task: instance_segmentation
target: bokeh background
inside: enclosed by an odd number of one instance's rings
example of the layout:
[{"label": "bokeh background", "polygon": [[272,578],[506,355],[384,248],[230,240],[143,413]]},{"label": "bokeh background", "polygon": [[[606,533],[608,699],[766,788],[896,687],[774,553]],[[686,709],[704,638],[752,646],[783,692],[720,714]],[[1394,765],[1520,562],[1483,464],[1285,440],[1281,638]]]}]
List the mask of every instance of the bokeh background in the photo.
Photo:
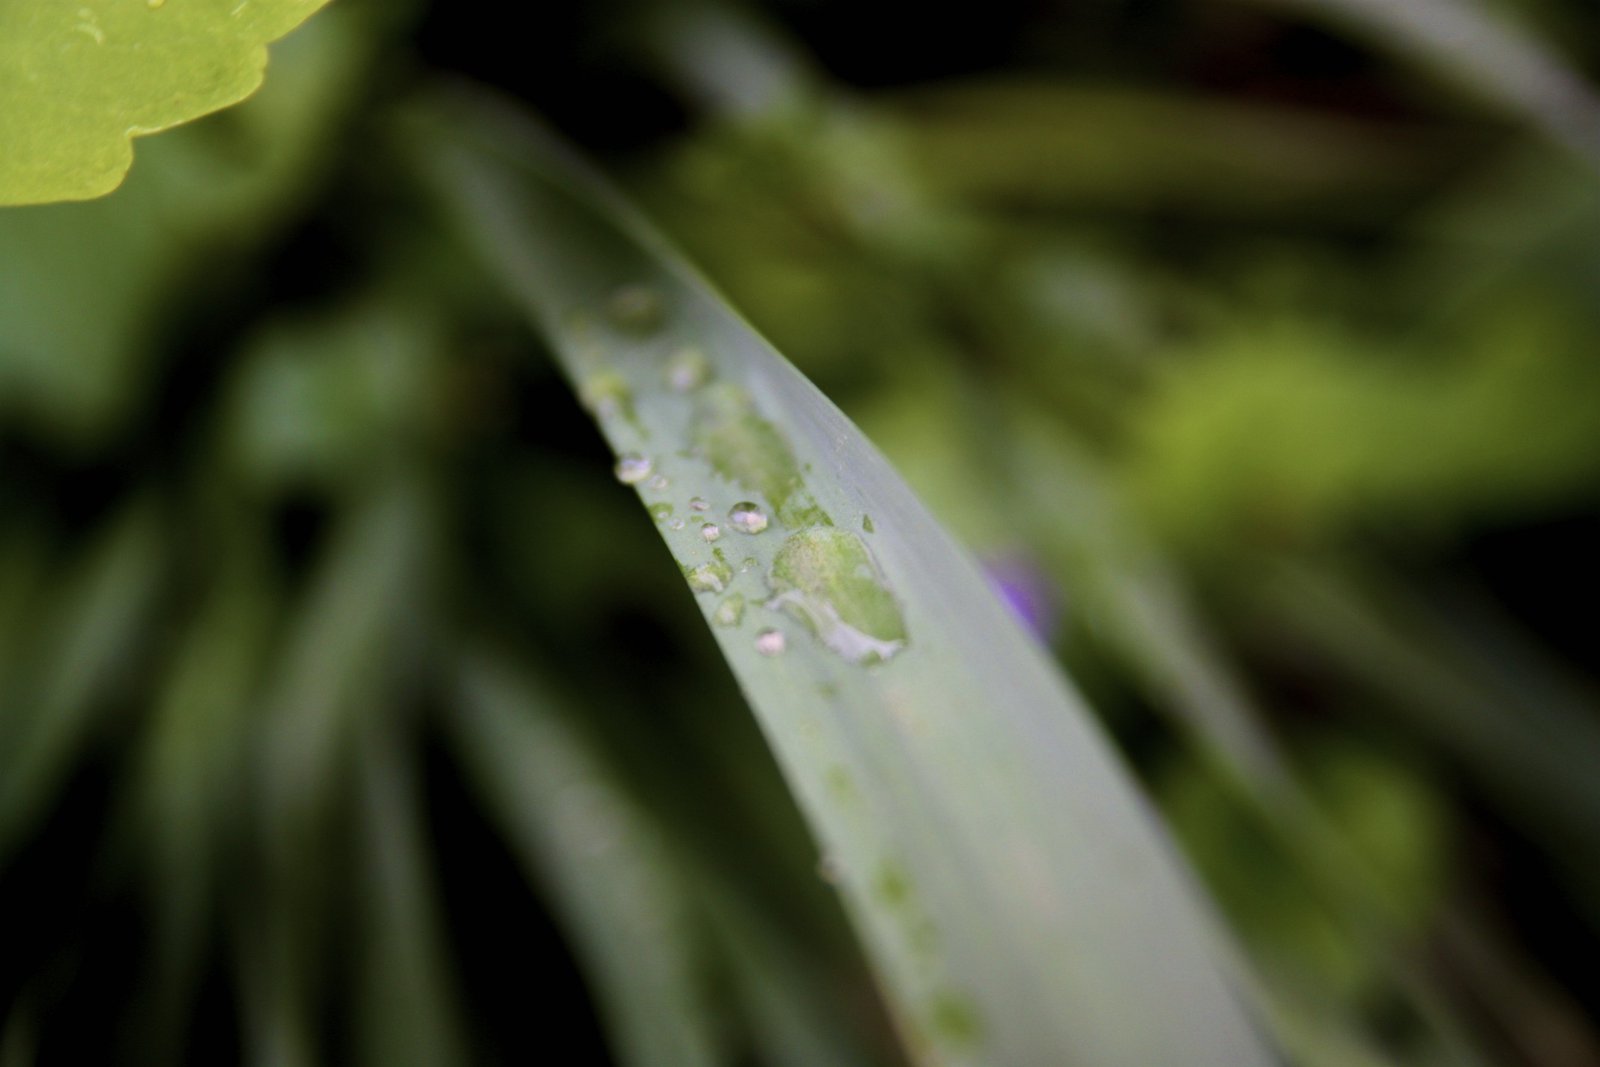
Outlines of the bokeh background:
[{"label": "bokeh background", "polygon": [[737,307],[862,427],[973,552],[1100,713],[1239,935],[1304,1064],[1600,1064],[1600,655],[1593,618],[1600,580],[1600,11],[1589,0],[997,1],[969,8],[800,0],[720,7],[644,2],[530,6],[340,0],[274,49],[267,87],[246,105],[139,144],[129,183],[104,201],[0,211],[0,1063],[562,1063],[895,1064],[901,1055],[817,854],[703,624],[632,494],[611,482],[606,448],[533,336],[446,231],[394,150],[392,111],[442,77],[473,79],[518,98],[601,162]]}]

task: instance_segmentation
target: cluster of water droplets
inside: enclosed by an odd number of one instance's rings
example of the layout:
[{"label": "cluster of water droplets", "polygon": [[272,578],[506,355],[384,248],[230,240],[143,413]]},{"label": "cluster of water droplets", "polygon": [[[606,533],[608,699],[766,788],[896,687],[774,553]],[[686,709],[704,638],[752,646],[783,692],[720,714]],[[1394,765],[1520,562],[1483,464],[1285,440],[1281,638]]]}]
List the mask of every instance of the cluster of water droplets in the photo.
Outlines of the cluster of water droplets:
[{"label": "cluster of water droplets", "polygon": [[[774,555],[767,581],[771,597],[758,603],[805,626],[822,644],[852,663],[869,665],[890,659],[906,644],[903,617],[870,551],[858,535],[833,529],[827,514],[814,507],[797,519],[779,498],[780,515],[791,528],[800,526]],[[674,504],[664,499],[647,504],[651,517],[670,531],[684,531],[693,520],[701,542],[710,546],[723,539],[727,528],[747,536],[759,536],[772,526],[767,510],[752,500],[739,500],[728,509],[725,520],[713,521],[711,500],[697,494],[687,501],[688,518],[675,514]],[[730,590],[736,574],[719,545],[710,561],[684,566],[683,573],[693,593],[721,596],[709,618],[718,627],[739,627],[745,618],[746,595]],[[647,285],[625,285],[613,292],[604,309],[613,328],[636,336],[657,332],[667,317],[667,304],[659,290]],[[674,349],[661,367],[665,386],[678,394],[696,393],[715,378],[707,353],[691,345]],[[607,371],[591,379],[582,391],[586,406],[603,418],[618,416],[634,422],[632,394],[622,376]],[[662,493],[672,485],[647,454],[630,451],[618,456],[614,473],[619,482]],[[782,628],[762,627],[753,636],[754,649],[764,657],[779,657],[785,653],[788,640]],[[761,432],[734,438],[776,445],[793,461],[781,438],[763,420]],[[753,555],[741,560],[739,574],[761,566]],[[747,421],[759,415],[739,407],[733,414]],[[873,533],[872,519],[862,516],[862,531]],[[713,465],[722,475],[729,473],[713,459]],[[693,454],[702,456],[698,442]]]}]

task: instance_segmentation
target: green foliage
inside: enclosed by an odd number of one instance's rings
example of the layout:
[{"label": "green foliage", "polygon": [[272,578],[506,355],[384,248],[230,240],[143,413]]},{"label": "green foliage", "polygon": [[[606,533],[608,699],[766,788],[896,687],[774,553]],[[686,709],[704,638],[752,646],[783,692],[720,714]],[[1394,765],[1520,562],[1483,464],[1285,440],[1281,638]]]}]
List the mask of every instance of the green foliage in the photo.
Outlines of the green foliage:
[{"label": "green foliage", "polygon": [[106,194],[120,184],[132,161],[132,137],[158,132],[244,100],[261,85],[267,61],[267,44],[283,36],[325,4],[326,0],[146,0],[83,0],[73,4],[12,2],[0,6],[0,142],[8,146],[0,161],[0,205],[86,199]]},{"label": "green foliage", "polygon": [[[880,28],[859,4],[538,8],[535,33],[508,35],[493,5],[342,0],[272,47],[272,75],[244,104],[149,141],[116,197],[0,210],[0,1059],[0,1063],[430,1063],[617,1062],[633,1067],[1244,1061],[1268,1045],[1304,1067],[1563,1066],[1600,1060],[1592,960],[1600,949],[1600,669],[1580,609],[1595,598],[1600,202],[1591,155],[1596,12],[1573,0],[1496,7],[1315,0],[1288,5],[1010,5]],[[201,3],[0,4],[0,29],[64,19],[64,78],[134,27],[207,16]],[[523,94],[503,111],[432,78],[431,63]],[[545,112],[585,153],[541,132],[526,111]]]}]

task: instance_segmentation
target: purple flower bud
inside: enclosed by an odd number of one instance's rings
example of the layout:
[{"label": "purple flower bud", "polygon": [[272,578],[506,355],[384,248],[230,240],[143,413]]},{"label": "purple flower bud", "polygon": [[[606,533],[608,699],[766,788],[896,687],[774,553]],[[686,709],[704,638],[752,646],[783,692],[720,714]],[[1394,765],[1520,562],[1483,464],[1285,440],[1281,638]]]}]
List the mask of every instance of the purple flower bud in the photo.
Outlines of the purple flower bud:
[{"label": "purple flower bud", "polygon": [[1043,571],[1029,559],[1018,553],[985,561],[985,569],[992,586],[1020,621],[1046,645],[1052,641],[1059,627],[1061,610],[1059,594]]}]

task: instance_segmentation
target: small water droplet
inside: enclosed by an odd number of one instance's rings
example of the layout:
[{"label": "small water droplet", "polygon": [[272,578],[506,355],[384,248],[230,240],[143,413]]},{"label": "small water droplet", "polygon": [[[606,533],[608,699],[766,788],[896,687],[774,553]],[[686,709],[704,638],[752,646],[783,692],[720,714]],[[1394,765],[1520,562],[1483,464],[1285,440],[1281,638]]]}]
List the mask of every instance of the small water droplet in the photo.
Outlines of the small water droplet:
[{"label": "small water droplet", "polygon": [[722,626],[737,626],[742,620],[745,607],[745,599],[742,594],[735,593],[730,595],[720,602],[712,615],[712,619],[715,624]]},{"label": "small water droplet", "polygon": [[700,528],[701,537],[708,542],[716,541],[721,537],[721,529],[715,523],[705,523]]},{"label": "small water droplet", "polygon": [[659,327],[664,317],[665,303],[659,291],[649,285],[631,284],[620,287],[613,292],[607,303],[607,313],[613,324],[622,329],[637,333],[650,332]]},{"label": "small water droplet", "polygon": [[161,8],[164,4],[166,0],[147,0],[147,6],[152,10]]},{"label": "small water droplet", "polygon": [[667,523],[668,529],[676,531],[684,529],[686,524],[684,519],[680,518],[675,518]]},{"label": "small water droplet", "polygon": [[633,485],[642,481],[651,474],[653,467],[652,461],[644,455],[630,452],[622,454],[617,460],[614,470],[617,480],[624,484]]},{"label": "small water droplet", "polygon": [[697,565],[686,570],[685,576],[692,590],[698,593],[721,593],[732,579],[731,569],[719,561]]},{"label": "small water droplet", "polygon": [[710,506],[709,502],[703,497],[696,496],[689,501],[689,509],[696,511],[704,511],[709,510]]},{"label": "small water droplet", "polygon": [[862,527],[864,532],[871,533],[875,532],[875,527],[870,515],[863,514],[862,519]]},{"label": "small water droplet", "polygon": [[756,568],[759,562],[755,557],[746,557],[741,561],[740,568],[740,572],[748,572]]},{"label": "small water droplet", "polygon": [[729,513],[729,522],[735,529],[747,534],[758,534],[768,528],[769,520],[763,510],[753,502],[745,501],[735,504]]},{"label": "small water droplet", "polygon": [[779,656],[786,650],[786,638],[782,631],[775,629],[767,628],[757,633],[755,639],[755,647],[760,654],[771,657]]},{"label": "small water droplet", "polygon": [[664,475],[658,474],[649,480],[648,487],[653,490],[660,491],[667,489],[670,484],[670,480]]},{"label": "small water droplet", "polygon": [[816,865],[816,873],[821,880],[830,885],[836,885],[840,882],[842,875],[841,868],[832,855],[824,853],[820,856]]},{"label": "small water droplet", "polygon": [[651,516],[656,522],[660,522],[664,521],[672,515],[674,509],[672,504],[665,502],[658,502],[649,505],[647,510]]},{"label": "small water droplet", "polygon": [[711,366],[706,356],[700,349],[692,347],[678,349],[669,360],[665,369],[665,376],[669,387],[678,392],[688,392],[704,384],[711,376]]}]

